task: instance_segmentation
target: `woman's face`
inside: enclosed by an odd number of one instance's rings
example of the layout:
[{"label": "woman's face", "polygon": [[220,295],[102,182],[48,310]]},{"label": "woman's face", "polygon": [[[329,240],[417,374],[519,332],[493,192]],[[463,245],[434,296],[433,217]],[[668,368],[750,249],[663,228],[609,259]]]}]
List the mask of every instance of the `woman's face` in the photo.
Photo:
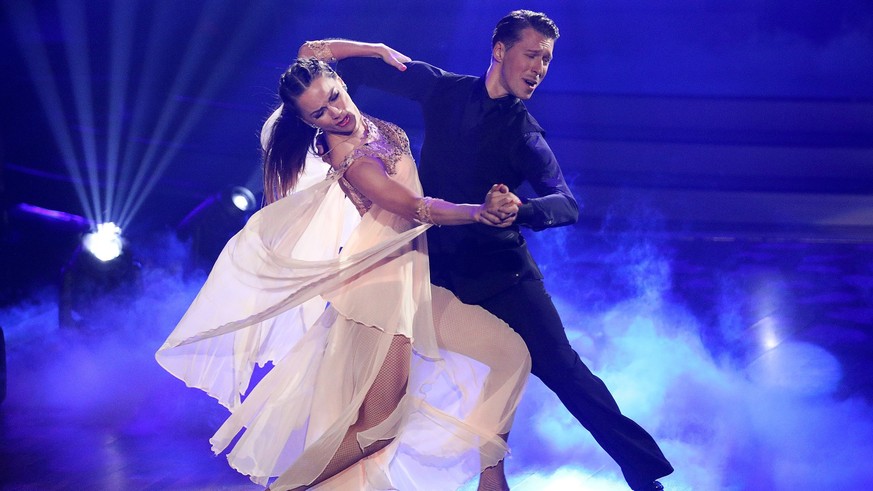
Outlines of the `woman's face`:
[{"label": "woman's face", "polygon": [[360,123],[361,117],[359,111],[349,96],[338,77],[322,76],[313,80],[309,86],[297,99],[297,105],[300,112],[300,116],[305,122],[316,126],[325,132],[343,135],[352,135]]}]

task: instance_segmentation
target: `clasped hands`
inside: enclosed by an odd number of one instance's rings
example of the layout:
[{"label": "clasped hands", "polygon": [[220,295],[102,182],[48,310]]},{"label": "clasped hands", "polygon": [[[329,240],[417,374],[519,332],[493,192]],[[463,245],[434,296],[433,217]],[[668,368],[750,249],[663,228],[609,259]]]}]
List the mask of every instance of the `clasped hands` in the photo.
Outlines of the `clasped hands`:
[{"label": "clasped hands", "polygon": [[488,191],[484,203],[480,206],[479,215],[479,222],[484,224],[502,228],[510,226],[516,220],[521,203],[520,199],[503,184],[496,184]]}]

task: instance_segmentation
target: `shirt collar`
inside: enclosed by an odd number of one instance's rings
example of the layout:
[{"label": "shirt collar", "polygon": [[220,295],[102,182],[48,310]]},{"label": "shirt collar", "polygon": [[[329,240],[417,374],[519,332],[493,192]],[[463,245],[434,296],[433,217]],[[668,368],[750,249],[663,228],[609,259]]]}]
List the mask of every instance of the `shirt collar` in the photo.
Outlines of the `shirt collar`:
[{"label": "shirt collar", "polygon": [[509,94],[495,99],[492,99],[489,95],[485,86],[485,77],[483,76],[478,80],[476,89],[474,93],[481,103],[483,110],[487,112],[495,109],[502,110],[511,108],[519,102],[518,98]]}]

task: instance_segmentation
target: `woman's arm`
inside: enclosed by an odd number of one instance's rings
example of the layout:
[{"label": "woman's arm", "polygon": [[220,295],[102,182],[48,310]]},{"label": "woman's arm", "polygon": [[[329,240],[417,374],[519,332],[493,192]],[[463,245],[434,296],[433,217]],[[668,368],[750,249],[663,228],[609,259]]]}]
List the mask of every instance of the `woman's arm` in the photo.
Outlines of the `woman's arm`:
[{"label": "woman's arm", "polygon": [[323,61],[330,62],[352,57],[367,57],[380,58],[388,64],[403,72],[406,68],[405,63],[411,61],[409,57],[381,43],[370,43],[339,39],[307,41],[298,49],[298,57],[315,57]]},{"label": "woman's arm", "polygon": [[514,194],[497,192],[498,185],[493,186],[486,199],[486,203],[476,205],[472,204],[455,204],[442,200],[418,196],[406,187],[390,178],[379,160],[368,157],[360,157],[345,172],[346,179],[359,191],[374,203],[386,210],[411,220],[439,225],[459,225],[477,223],[499,227],[507,227],[514,221],[517,205],[513,202]]}]

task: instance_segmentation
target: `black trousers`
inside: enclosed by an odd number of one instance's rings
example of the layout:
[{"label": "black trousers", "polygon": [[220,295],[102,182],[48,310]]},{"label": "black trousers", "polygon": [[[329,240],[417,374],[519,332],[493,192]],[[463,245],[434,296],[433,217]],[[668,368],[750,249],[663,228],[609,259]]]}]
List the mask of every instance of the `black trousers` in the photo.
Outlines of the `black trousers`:
[{"label": "black trousers", "polygon": [[586,367],[568,341],[562,321],[541,279],[525,279],[510,288],[479,302],[481,306],[506,322],[524,339],[532,357],[532,373],[541,379],[547,387],[555,393],[570,412],[593,436],[600,445],[619,465],[629,486],[636,489],[673,472],[672,467],[652,437],[634,421],[623,415],[605,384]]}]

